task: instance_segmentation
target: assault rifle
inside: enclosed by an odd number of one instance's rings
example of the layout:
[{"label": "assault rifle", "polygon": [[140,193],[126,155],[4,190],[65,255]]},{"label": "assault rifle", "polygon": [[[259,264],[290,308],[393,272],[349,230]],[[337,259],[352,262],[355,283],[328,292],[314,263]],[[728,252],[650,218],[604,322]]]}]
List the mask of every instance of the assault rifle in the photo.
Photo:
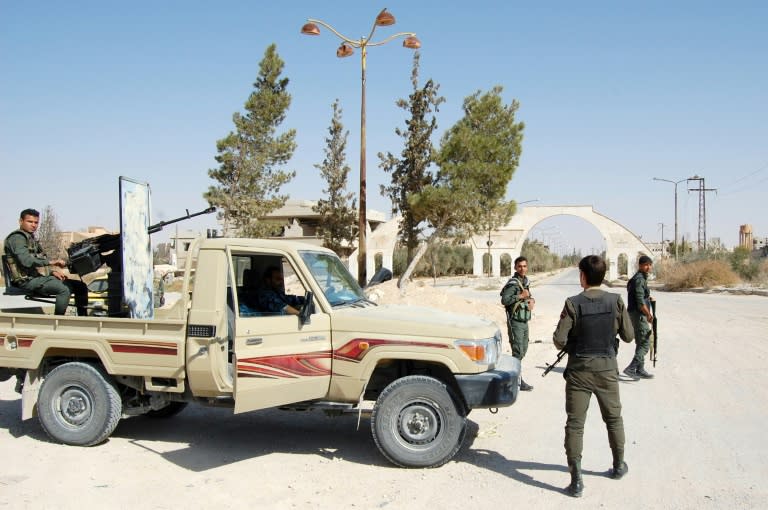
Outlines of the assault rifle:
[{"label": "assault rifle", "polygon": [[652,299],[651,303],[651,307],[653,315],[652,328],[653,340],[651,344],[650,354],[650,358],[653,363],[653,367],[656,366],[658,347],[657,323],[656,308],[656,301]]},{"label": "assault rifle", "polygon": [[559,351],[556,358],[554,362],[550,364],[546,363],[547,368],[543,371],[542,377],[546,376],[562,359],[567,353],[567,351],[565,347]]}]

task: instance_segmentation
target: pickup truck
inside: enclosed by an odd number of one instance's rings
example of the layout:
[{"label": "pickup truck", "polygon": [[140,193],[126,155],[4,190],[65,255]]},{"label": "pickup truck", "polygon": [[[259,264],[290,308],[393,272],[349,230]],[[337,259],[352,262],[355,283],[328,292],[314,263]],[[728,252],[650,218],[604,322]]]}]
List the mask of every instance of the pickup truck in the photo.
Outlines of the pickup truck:
[{"label": "pickup truck", "polygon": [[[69,445],[92,446],[107,440],[121,418],[139,415],[171,417],[190,403],[231,407],[234,414],[270,408],[310,410],[319,409],[331,414],[368,411],[374,443],[388,460],[401,467],[437,467],[449,461],[461,447],[466,431],[466,417],[472,409],[512,406],[518,395],[520,361],[501,353],[501,332],[492,321],[417,307],[372,303],[333,251],[308,244],[284,240],[212,238],[195,241],[188,257],[179,300],[155,311],[153,318],[59,316],[42,313],[0,313],[0,382],[18,374],[23,377],[22,420],[36,417],[52,440]],[[273,266],[282,269],[285,293],[304,297],[299,315],[272,314],[244,306],[248,295],[259,292],[259,278],[253,278]]]}]

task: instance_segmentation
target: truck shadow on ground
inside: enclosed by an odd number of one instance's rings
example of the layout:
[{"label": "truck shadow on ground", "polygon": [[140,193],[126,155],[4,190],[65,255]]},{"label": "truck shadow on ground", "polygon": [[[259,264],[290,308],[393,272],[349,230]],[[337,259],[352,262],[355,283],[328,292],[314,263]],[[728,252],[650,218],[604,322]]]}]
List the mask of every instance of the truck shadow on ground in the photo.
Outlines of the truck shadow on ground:
[{"label": "truck shadow on ground", "polygon": [[[380,454],[371,435],[369,417],[363,415],[358,426],[356,414],[329,417],[318,411],[301,412],[272,409],[235,415],[228,409],[190,405],[186,410],[171,418],[134,417],[121,420],[110,439],[95,448],[108,448],[119,440],[156,455],[166,461],[193,472],[203,472],[246,460],[278,454],[316,455],[327,459],[397,469]],[[492,450],[472,448],[479,429],[478,424],[468,419],[466,441],[453,460],[496,472],[527,485],[557,492],[564,489],[537,480],[528,471],[561,471],[565,486],[569,474],[565,465],[508,459]],[[0,429],[6,429],[15,439],[26,436],[34,440],[53,444],[36,419],[21,421],[20,399],[0,401]],[[584,475],[605,475],[597,472],[584,471]]]},{"label": "truck shadow on ground", "polygon": [[357,415],[329,417],[320,412],[284,411],[273,409],[233,415],[231,410],[191,405],[177,416],[164,419],[137,417],[122,420],[111,438],[125,438],[133,445],[154,453],[166,460],[188,470],[201,472],[246,460],[274,454],[314,454],[331,460],[338,459],[361,464],[388,465],[386,461],[378,452],[370,433],[370,421],[364,417],[357,428]]},{"label": "truck shadow on ground", "polygon": [[40,425],[38,420],[34,419],[25,421],[21,421],[21,400],[20,398],[13,400],[0,400],[0,429],[4,429],[8,431],[11,436],[15,438],[26,436],[36,440],[47,442],[49,440],[47,435]]}]

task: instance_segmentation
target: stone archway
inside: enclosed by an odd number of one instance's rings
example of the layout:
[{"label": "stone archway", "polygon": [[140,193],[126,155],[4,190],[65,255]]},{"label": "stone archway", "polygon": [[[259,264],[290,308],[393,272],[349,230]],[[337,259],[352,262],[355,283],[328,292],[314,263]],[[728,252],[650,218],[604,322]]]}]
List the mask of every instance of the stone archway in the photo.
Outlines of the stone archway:
[{"label": "stone archway", "polygon": [[[514,259],[519,256],[523,242],[532,228],[541,221],[554,216],[569,215],[583,219],[594,226],[602,235],[606,245],[606,261],[608,265],[607,280],[614,280],[618,278],[618,257],[625,254],[631,268],[640,255],[645,254],[650,256],[652,252],[635,234],[614,220],[597,212],[590,206],[527,206],[520,209],[508,224],[491,233],[492,275],[500,276],[500,259],[505,254]],[[488,233],[472,237],[471,242],[474,262],[473,273],[477,275],[483,275],[483,255],[490,251],[487,245]]]}]

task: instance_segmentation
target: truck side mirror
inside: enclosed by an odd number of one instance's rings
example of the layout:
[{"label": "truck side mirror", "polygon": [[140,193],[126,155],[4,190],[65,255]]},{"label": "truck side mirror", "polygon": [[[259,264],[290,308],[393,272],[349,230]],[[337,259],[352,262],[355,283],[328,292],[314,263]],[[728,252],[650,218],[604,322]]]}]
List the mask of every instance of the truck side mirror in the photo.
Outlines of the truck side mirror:
[{"label": "truck side mirror", "polygon": [[312,291],[307,291],[305,295],[305,300],[303,305],[299,313],[299,317],[301,325],[307,324],[310,320],[310,316],[314,308],[314,295]]}]

